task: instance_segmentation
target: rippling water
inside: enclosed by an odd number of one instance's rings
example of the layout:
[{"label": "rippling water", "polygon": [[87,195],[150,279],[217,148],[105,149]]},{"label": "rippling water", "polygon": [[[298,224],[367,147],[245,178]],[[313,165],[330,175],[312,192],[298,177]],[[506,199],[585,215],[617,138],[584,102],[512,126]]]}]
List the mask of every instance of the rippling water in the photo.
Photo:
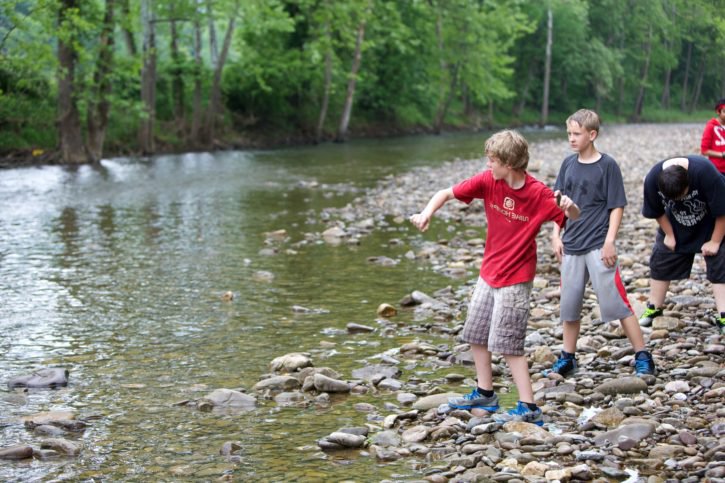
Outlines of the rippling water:
[{"label": "rippling water", "polygon": [[[382,177],[421,165],[434,165],[456,157],[478,157],[485,136],[461,134],[255,152],[233,152],[105,160],[99,166],[25,168],[0,171],[0,434],[0,448],[21,443],[38,447],[41,438],[24,428],[19,418],[42,411],[71,409],[90,421],[89,428],[75,439],[84,447],[80,457],[14,462],[0,464],[0,479],[9,481],[72,480],[214,480],[224,475],[265,481],[376,480],[392,477],[421,477],[411,462],[382,465],[357,453],[326,455],[318,451],[314,441],[341,427],[364,425],[367,416],[352,409],[356,402],[395,402],[394,394],[336,397],[329,408],[280,408],[272,401],[261,401],[257,410],[240,414],[203,413],[173,403],[200,397],[217,388],[251,388],[275,357],[294,351],[310,351],[317,366],[330,366],[349,378],[351,369],[363,366],[370,357],[406,342],[403,336],[388,338],[343,333],[349,321],[374,326],[378,303],[394,303],[414,289],[431,291],[454,283],[401,256],[411,247],[387,243],[392,238],[409,237],[409,227],[394,225],[353,247],[304,242],[306,234],[324,229],[318,217],[321,208],[344,205]],[[71,373],[69,387],[58,390],[7,391],[5,380],[44,367],[67,367]],[[286,228],[289,238],[274,256],[261,255],[267,232]],[[224,441],[241,442],[241,463],[228,463],[218,453]],[[371,256],[386,256],[402,261],[394,267],[374,266],[365,260]],[[320,314],[296,314],[291,308],[296,305],[327,311]],[[435,369],[416,367],[410,373],[424,376]],[[220,295],[232,290],[235,300],[225,303]],[[395,321],[406,325],[412,315],[403,313]],[[320,341],[336,343],[333,349],[321,346]]]}]

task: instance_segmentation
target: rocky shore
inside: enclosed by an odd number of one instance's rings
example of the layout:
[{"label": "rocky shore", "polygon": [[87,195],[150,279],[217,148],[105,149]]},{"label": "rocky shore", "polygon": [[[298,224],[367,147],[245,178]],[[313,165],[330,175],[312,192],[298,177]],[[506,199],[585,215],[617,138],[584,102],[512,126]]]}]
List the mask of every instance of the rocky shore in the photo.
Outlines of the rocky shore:
[{"label": "rocky shore", "polygon": [[[384,355],[381,370],[362,381],[348,381],[352,388],[395,390],[400,406],[366,408],[380,416],[357,428],[342,428],[317,442],[326,451],[357,446],[379,461],[418,458],[421,478],[428,481],[649,481],[725,481],[725,345],[714,324],[715,308],[710,285],[704,278],[704,262],[698,257],[690,279],[671,284],[664,316],[656,319],[652,327],[644,329],[647,345],[658,365],[658,375],[641,378],[633,376],[633,351],[618,322],[601,322],[594,294],[588,291],[578,345],[579,371],[567,380],[555,374],[544,377],[541,371],[551,365],[561,347],[562,332],[558,318],[559,268],[549,246],[550,227],[539,235],[539,260],[526,345],[536,400],[543,407],[545,423],[543,429],[526,423],[497,424],[486,412],[449,411],[444,404],[449,394],[439,388],[453,381],[398,380],[394,368],[404,361],[425,359],[438,366],[472,363],[467,345],[456,342],[472,286],[469,282],[456,291],[446,288],[430,296],[417,292],[404,297],[398,305],[415,307],[421,324],[416,341]],[[617,242],[622,275],[635,311],[641,314],[648,290],[648,258],[657,223],[640,216],[643,177],[655,162],[672,155],[698,153],[700,127],[691,125],[659,126],[616,126],[605,130],[596,146],[620,162],[629,201]],[[322,237],[353,243],[368,232],[407,222],[407,216],[422,209],[433,193],[483,169],[483,160],[457,160],[436,168],[423,168],[383,180],[377,187],[344,208],[327,212],[332,225]],[[434,241],[425,235],[411,234],[407,258],[431,264],[435,270],[452,277],[464,276],[480,266],[485,220],[481,204],[448,203],[432,222],[446,225],[448,237]],[[561,141],[532,143],[530,172],[551,186],[567,148]],[[511,380],[503,359],[496,359],[497,389],[505,393]],[[432,344],[432,335],[451,334],[450,344]],[[472,368],[461,368],[461,380],[472,385]],[[382,332],[386,332],[386,317],[381,319]]]},{"label": "rocky shore", "polygon": [[[538,236],[539,257],[526,344],[535,396],[544,413],[544,427],[523,423],[498,423],[484,411],[451,410],[444,404],[451,395],[466,393],[475,382],[469,345],[457,341],[483,253],[485,218],[481,204],[448,203],[436,216],[430,233],[392,229],[406,225],[409,215],[422,209],[433,193],[485,168],[483,160],[456,160],[437,167],[422,168],[385,179],[349,205],[319,213],[328,228],[297,245],[323,240],[331,244],[355,244],[374,231],[391,233],[389,245],[409,247],[400,260],[383,255],[366,260],[388,266],[402,262],[424,264],[451,279],[449,285],[429,294],[419,291],[398,294],[398,301],[380,300],[375,325],[347,324],[346,333],[371,339],[404,336],[409,342],[376,355],[348,374],[318,364],[319,347],[301,347],[299,353],[283,354],[273,360],[254,388],[216,389],[200,398],[178,401],[176,406],[226,414],[254,411],[262,407],[320,407],[347,403],[359,413],[359,423],[322,435],[300,451],[370,458],[370,465],[404,461],[418,476],[416,481],[443,482],[495,481],[500,482],[588,481],[605,482],[725,481],[725,341],[712,322],[715,309],[711,286],[705,279],[705,263],[698,257],[690,279],[672,284],[664,315],[644,330],[648,348],[653,353],[658,369],[657,376],[634,377],[632,349],[618,322],[602,322],[593,292],[588,292],[578,344],[579,371],[570,378],[541,374],[555,361],[562,344],[562,330],[558,319],[559,269],[549,245],[550,225]],[[640,217],[642,179],[653,163],[668,156],[698,152],[700,125],[637,125],[606,128],[596,146],[619,161],[629,201],[617,242],[622,276],[634,309],[639,315],[648,296],[648,258],[657,223]],[[83,449],[76,442],[90,420],[78,420],[73,413],[40,413],[23,419],[26,429],[49,438],[38,447],[27,445],[0,448],[0,460],[76,458]],[[551,186],[568,146],[561,140],[531,143],[530,173]],[[495,388],[506,406],[515,403],[510,374],[502,358],[494,357]],[[10,388],[42,383],[48,387],[67,382],[68,373],[56,370],[9,381]],[[238,441],[229,441],[219,448],[219,458],[231,463],[240,463],[242,448]],[[267,233],[270,246],[287,244],[285,232]],[[412,325],[396,322],[403,311],[412,312]],[[427,375],[441,369],[445,376],[427,376],[416,371],[423,366]],[[315,313],[316,309],[293,306],[294,312]],[[350,475],[350,481],[369,481],[364,474]],[[360,402],[356,395],[386,395]],[[229,291],[220,297],[226,301],[234,296]],[[183,476],[186,467],[179,467],[177,476]],[[229,473],[219,480],[234,479]]]}]

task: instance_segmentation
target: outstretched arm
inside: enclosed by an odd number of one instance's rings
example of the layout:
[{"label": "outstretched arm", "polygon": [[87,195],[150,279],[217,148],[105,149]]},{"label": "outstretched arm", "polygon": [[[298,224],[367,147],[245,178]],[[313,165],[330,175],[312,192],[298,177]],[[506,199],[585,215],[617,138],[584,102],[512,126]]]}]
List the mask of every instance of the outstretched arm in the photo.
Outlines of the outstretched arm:
[{"label": "outstretched arm", "polygon": [[430,220],[435,212],[439,209],[448,201],[454,198],[453,189],[449,188],[437,192],[430,200],[422,212],[415,214],[410,217],[410,221],[421,231],[426,231],[428,227]]}]

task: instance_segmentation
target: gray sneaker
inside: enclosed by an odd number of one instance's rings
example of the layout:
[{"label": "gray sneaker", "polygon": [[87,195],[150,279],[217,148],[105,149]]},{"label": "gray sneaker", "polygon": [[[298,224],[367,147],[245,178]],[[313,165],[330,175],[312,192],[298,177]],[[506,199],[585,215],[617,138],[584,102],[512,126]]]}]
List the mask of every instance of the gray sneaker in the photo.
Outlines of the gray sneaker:
[{"label": "gray sneaker", "polygon": [[493,413],[499,409],[498,398],[496,394],[490,397],[483,396],[478,392],[478,388],[474,388],[469,394],[460,397],[450,398],[449,397],[448,404],[451,408],[469,410],[475,408],[482,409]]}]

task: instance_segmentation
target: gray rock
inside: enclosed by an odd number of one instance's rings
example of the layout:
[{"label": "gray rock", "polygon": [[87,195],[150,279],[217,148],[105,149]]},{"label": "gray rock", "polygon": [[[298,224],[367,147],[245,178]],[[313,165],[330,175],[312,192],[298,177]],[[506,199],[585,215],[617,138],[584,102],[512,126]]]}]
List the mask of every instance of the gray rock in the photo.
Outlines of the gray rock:
[{"label": "gray rock", "polygon": [[394,366],[379,364],[373,364],[352,371],[352,377],[355,379],[361,379],[369,382],[372,378],[383,376],[387,378],[398,378],[402,373],[400,369]]},{"label": "gray rock", "polygon": [[305,353],[291,353],[275,358],[270,364],[270,370],[274,372],[294,372],[313,365],[309,354]]},{"label": "gray rock", "polygon": [[74,456],[80,454],[80,447],[76,444],[67,440],[59,438],[52,438],[50,439],[46,439],[41,441],[41,448],[49,448],[54,450],[62,454]]},{"label": "gray rock", "polygon": [[314,374],[314,386],[317,391],[322,392],[350,392],[350,387],[348,383],[344,381],[330,378],[321,374]]},{"label": "gray rock", "polygon": [[617,444],[621,438],[624,438],[632,440],[638,443],[649,436],[654,433],[655,427],[653,424],[639,423],[635,423],[622,426],[614,430],[606,432],[595,437],[594,442],[596,446],[604,446],[612,444]]},{"label": "gray rock", "polygon": [[358,448],[364,446],[366,437],[362,435],[341,432],[337,431],[330,434],[327,438],[327,440],[335,444],[348,448]]},{"label": "gray rock", "polygon": [[603,383],[596,387],[595,391],[599,392],[606,395],[627,394],[638,393],[647,391],[647,383],[638,377],[620,377],[622,378],[612,379]]},{"label": "gray rock", "polygon": [[246,408],[251,409],[256,406],[256,399],[249,395],[233,390],[223,388],[215,390],[200,401],[200,404],[207,403],[211,404],[211,406],[219,408]]},{"label": "gray rock", "polygon": [[17,460],[28,459],[33,457],[33,449],[31,446],[21,445],[9,446],[11,447],[0,448],[0,460]]},{"label": "gray rock", "polygon": [[289,375],[282,375],[278,376],[274,376],[260,381],[254,385],[253,389],[256,391],[263,391],[268,389],[275,391],[286,391],[299,388],[301,385],[298,379]]},{"label": "gray rock", "polygon": [[36,371],[29,375],[18,376],[11,379],[6,383],[10,389],[18,387],[39,388],[52,388],[66,386],[68,385],[69,370],[62,368],[45,368]]}]

